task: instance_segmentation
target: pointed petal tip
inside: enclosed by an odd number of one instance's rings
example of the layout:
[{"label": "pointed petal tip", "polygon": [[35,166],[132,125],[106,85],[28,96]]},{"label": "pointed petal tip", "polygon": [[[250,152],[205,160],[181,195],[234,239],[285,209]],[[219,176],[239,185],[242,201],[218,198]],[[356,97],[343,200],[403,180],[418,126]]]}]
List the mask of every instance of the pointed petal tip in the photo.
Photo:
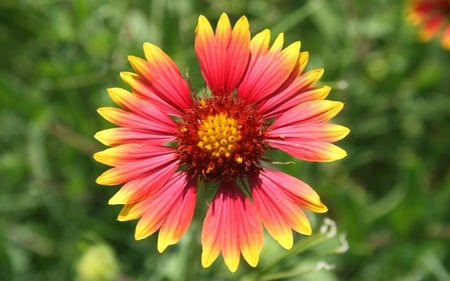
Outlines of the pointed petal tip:
[{"label": "pointed petal tip", "polygon": [[108,146],[111,146],[112,144],[110,141],[109,136],[112,129],[107,129],[97,132],[94,136],[94,138],[101,143]]},{"label": "pointed petal tip", "polygon": [[206,17],[203,15],[199,15],[198,20],[199,21],[208,21]]},{"label": "pointed petal tip", "polygon": [[142,61],[142,58],[140,58],[136,56],[132,55],[128,55],[127,58],[129,62],[132,66],[138,63],[138,62]]},{"label": "pointed petal tip", "polygon": [[115,197],[114,199],[114,196],[108,200],[107,204],[110,205],[119,205],[124,204],[118,200],[117,201]]},{"label": "pointed petal tip", "polygon": [[162,237],[159,233],[157,243],[157,249],[159,253],[163,253],[168,247],[169,246],[177,243],[179,241],[172,241],[172,239],[167,239],[167,237]]},{"label": "pointed petal tip", "polygon": [[328,207],[325,204],[321,203],[321,205],[316,208],[318,209],[313,210],[317,213],[324,213],[328,211]]},{"label": "pointed petal tip", "polygon": [[164,52],[157,46],[148,42],[145,42],[143,45],[144,54],[147,61],[152,61],[152,58],[160,54]]},{"label": "pointed petal tip", "polygon": [[292,232],[289,236],[285,237],[284,237],[277,239],[277,241],[281,247],[282,246],[284,249],[288,250],[292,249],[294,243],[293,242],[293,237]]},{"label": "pointed petal tip", "polygon": [[103,172],[100,176],[96,178],[95,182],[100,185],[109,186],[113,186],[118,184],[116,184],[117,178],[109,171],[111,170],[106,170],[108,171]]},{"label": "pointed petal tip", "polygon": [[310,225],[308,223],[308,226],[306,226],[303,228],[298,230],[298,234],[299,233],[303,235],[308,236],[312,235],[312,229]]},{"label": "pointed petal tip", "polygon": [[96,111],[99,115],[102,115],[102,111],[103,113],[107,107],[99,107],[101,108],[97,108]]},{"label": "pointed petal tip", "polygon": [[238,19],[238,20],[235,25],[235,28],[239,26],[239,27],[242,26],[247,26],[247,29],[249,25],[248,18],[244,15],[242,16]]},{"label": "pointed petal tip", "polygon": [[260,252],[255,253],[250,255],[243,255],[244,258],[248,264],[252,267],[256,267],[258,265],[259,261]]},{"label": "pointed petal tip", "polygon": [[103,151],[99,151],[101,152],[97,152],[92,155],[93,159],[98,162],[101,163],[103,163],[104,158],[105,158],[103,154],[104,154]]},{"label": "pointed petal tip", "polygon": [[195,29],[195,33],[199,33],[201,29],[202,30],[205,29],[205,28],[213,30],[212,29],[211,25],[207,18],[203,15],[200,15],[198,18],[198,22],[196,27]]},{"label": "pointed petal tip", "polygon": [[238,268],[239,264],[239,258],[235,259],[234,258],[232,259],[228,259],[230,260],[225,259],[225,263],[226,265],[230,271],[232,273],[236,272]]},{"label": "pointed petal tip", "polygon": [[222,12],[219,18],[218,23],[218,24],[222,22],[223,21],[228,21],[229,23],[229,18],[227,14],[228,13]]},{"label": "pointed petal tip", "polygon": [[[134,237],[135,240],[142,240],[148,237],[150,235],[146,233],[148,232],[143,231],[139,231],[139,233],[137,229],[136,230]],[[124,219],[123,221],[125,221]],[[118,219],[119,221],[119,218]]]},{"label": "pointed petal tip", "polygon": [[143,59],[139,57],[130,55],[129,57],[128,55],[128,60],[133,69],[137,72],[142,74],[146,72],[147,62]]},{"label": "pointed petal tip", "polygon": [[121,189],[113,195],[108,201],[108,205],[126,205],[129,201],[130,197],[130,193],[128,192],[123,191],[123,189]]},{"label": "pointed petal tip", "polygon": [[201,264],[203,268],[208,268],[217,258],[219,253],[215,254],[213,254],[207,251],[203,250],[201,256]]},{"label": "pointed petal tip", "polygon": [[128,84],[134,80],[137,76],[138,75],[132,72],[124,71],[123,71],[119,73],[119,75],[124,82]]},{"label": "pointed petal tip", "polygon": [[324,162],[330,162],[342,159],[346,157],[347,156],[347,152],[341,148],[337,146],[335,146],[333,151],[331,152],[330,153],[329,160]]},{"label": "pointed petal tip", "polygon": [[137,212],[132,210],[132,207],[129,212],[126,212],[122,215],[124,215],[123,220],[132,220],[140,218],[140,219],[137,224],[135,230],[135,234],[134,236],[135,240],[141,240],[146,238],[152,235],[157,229],[151,226],[149,226],[149,222],[144,220],[142,217],[142,212]]},{"label": "pointed petal tip", "polygon": [[166,250],[169,245],[165,244],[159,243],[159,238],[158,241],[157,250],[160,254],[162,253]]},{"label": "pointed petal tip", "polygon": [[292,46],[292,48],[298,50],[299,54],[301,54],[300,50],[301,48],[301,41],[297,40],[299,41],[296,41],[290,44],[289,46]]},{"label": "pointed petal tip", "polygon": [[143,47],[142,47],[144,51],[144,53],[146,49],[150,49],[150,50],[155,47],[157,46],[149,42],[144,42],[143,45]]},{"label": "pointed petal tip", "polygon": [[344,126],[341,126],[342,130],[340,133],[342,137],[343,138],[347,136],[351,131],[350,129]]},{"label": "pointed petal tip", "polygon": [[316,79],[317,79],[316,81],[320,79],[323,75],[325,73],[325,69],[323,68],[319,68],[313,71],[316,71]]},{"label": "pointed petal tip", "polygon": [[124,89],[117,87],[110,87],[112,88],[108,88],[106,89],[108,94],[109,94],[122,91]]},{"label": "pointed petal tip", "polygon": [[271,49],[270,47],[271,51],[273,51],[278,52],[282,50],[284,42],[284,33],[279,33],[272,44]]}]

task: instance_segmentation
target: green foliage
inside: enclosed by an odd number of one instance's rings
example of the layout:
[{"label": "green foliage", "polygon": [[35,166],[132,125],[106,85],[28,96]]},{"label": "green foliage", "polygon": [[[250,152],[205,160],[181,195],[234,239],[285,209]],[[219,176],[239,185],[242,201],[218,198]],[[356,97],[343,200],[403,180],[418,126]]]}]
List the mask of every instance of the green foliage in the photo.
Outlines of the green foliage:
[{"label": "green foliage", "polygon": [[[173,0],[97,1],[7,0],[0,3],[0,45],[2,56],[0,71],[0,275],[2,280],[80,280],[80,265],[92,247],[104,247],[100,255],[107,255],[107,260],[98,261],[117,271],[116,280],[437,280],[449,280],[450,250],[450,151],[448,144],[450,137],[450,52],[441,49],[436,40],[424,45],[418,42],[415,28],[408,25],[405,19],[405,3],[401,1],[336,1],[314,0],[227,1]],[[157,44],[175,60],[182,71],[188,73],[193,86],[199,89],[203,86],[193,47],[194,31],[198,14],[204,14],[214,22],[222,12],[227,12],[233,21],[243,14],[248,15],[253,33],[269,27],[274,34],[284,31],[287,43],[302,39],[302,49],[310,52],[309,69],[324,67],[326,72],[322,82],[334,87],[329,99],[345,101],[346,107],[336,121],[351,128],[351,133],[341,144],[350,154],[345,160],[334,163],[307,163],[295,160],[295,165],[286,165],[285,170],[312,185],[330,209],[328,214],[314,216],[316,234],[310,237],[297,236],[295,249],[286,252],[267,237],[259,267],[251,270],[243,261],[237,274],[228,273],[220,259],[209,269],[200,268],[199,221],[195,222],[181,242],[161,255],[156,252],[155,236],[140,242],[133,239],[134,223],[119,223],[114,220],[120,207],[107,206],[107,200],[118,188],[97,187],[94,179],[106,168],[92,161],[91,154],[104,148],[91,138],[95,132],[110,126],[96,114],[96,108],[110,104],[104,89],[115,86],[127,87],[119,78],[119,71],[130,70],[126,60],[128,54],[142,56],[142,44],[147,41]],[[350,249],[344,253],[338,252],[343,235],[325,239],[318,229],[326,216],[334,219],[340,232],[346,234]],[[336,267],[334,271],[316,270],[319,261]],[[285,154],[280,159],[291,161]]]}]

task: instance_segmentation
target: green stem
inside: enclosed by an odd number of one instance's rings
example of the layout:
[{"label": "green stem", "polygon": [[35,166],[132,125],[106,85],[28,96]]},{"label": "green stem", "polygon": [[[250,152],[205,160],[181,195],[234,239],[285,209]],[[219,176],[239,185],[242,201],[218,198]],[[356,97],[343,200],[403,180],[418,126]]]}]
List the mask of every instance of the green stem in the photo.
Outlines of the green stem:
[{"label": "green stem", "polygon": [[[291,250],[263,268],[254,275],[245,276],[241,279],[247,281],[254,280],[262,280],[261,276],[268,272],[275,267],[281,263],[285,260],[302,252],[314,246],[319,244],[328,239],[326,234],[319,234],[308,237],[300,242]],[[274,280],[272,275],[271,279],[263,279],[266,280]]]}]

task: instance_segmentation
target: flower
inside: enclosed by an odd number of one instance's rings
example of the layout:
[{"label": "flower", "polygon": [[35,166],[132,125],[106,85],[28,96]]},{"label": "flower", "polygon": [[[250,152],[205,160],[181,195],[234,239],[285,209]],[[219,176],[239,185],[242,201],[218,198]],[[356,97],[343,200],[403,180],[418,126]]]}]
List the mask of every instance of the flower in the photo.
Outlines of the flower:
[{"label": "flower", "polygon": [[131,55],[128,60],[136,73],[122,72],[121,77],[132,89],[132,93],[120,88],[108,89],[109,96],[122,108],[108,107],[98,109],[99,115],[120,127],[100,131],[95,136],[101,143],[112,147],[93,155],[97,161],[114,167],[97,177],[97,183],[104,185],[125,185],[109,200],[109,204],[125,204],[118,217],[119,221],[139,219],[134,238],[143,239],[159,230],[157,247],[160,252],[178,241],[187,230],[193,217],[198,189],[204,187],[207,193],[213,193],[202,227],[202,251],[201,262],[204,267],[210,266],[222,252],[225,263],[232,272],[237,270],[241,254],[250,266],[257,265],[263,242],[263,228],[287,250],[293,246],[293,231],[307,235],[311,233],[311,227],[303,209],[320,213],[328,210],[317,194],[310,186],[294,177],[271,168],[268,151],[281,150],[297,158],[309,161],[331,161],[346,157],[346,152],[332,143],[346,136],[350,130],[342,126],[328,123],[344,106],[341,102],[324,100],[330,91],[330,86],[312,86],[324,74],[322,69],[303,72],[308,60],[308,52],[300,52],[300,41],[283,48],[283,34],[278,35],[270,47],[270,30],[264,30],[251,38],[248,20],[243,15],[232,28],[227,14],[222,14],[214,31],[205,16],[199,17],[195,35],[195,49],[207,89],[195,95],[173,61],[158,47],[149,43],[144,44],[145,60]]},{"label": "flower", "polygon": [[446,49],[450,50],[450,0],[412,0],[408,7],[408,20],[415,25],[421,25],[419,36],[425,42],[429,41],[441,31],[441,45]]}]

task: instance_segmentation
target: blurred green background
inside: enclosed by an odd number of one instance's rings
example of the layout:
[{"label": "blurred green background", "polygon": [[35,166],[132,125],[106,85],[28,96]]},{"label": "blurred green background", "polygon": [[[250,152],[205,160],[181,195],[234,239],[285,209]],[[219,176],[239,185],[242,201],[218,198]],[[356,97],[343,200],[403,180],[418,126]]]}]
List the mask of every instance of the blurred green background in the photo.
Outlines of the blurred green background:
[{"label": "blurred green background", "polygon": [[[397,280],[450,280],[450,52],[443,50],[435,40],[425,45],[417,41],[417,30],[406,22],[405,1],[378,0],[368,1],[349,0],[337,1],[316,0],[224,1],[175,0],[133,1],[100,1],[2,0],[0,4],[0,184],[0,280],[99,280]],[[183,73],[188,72],[192,83],[197,89],[203,86],[193,47],[194,31],[199,13],[205,15],[215,24],[221,12],[228,12],[233,22],[243,14],[249,18],[253,35],[264,28],[270,28],[273,33],[285,32],[286,43],[302,40],[302,49],[310,52],[309,69],[323,67],[326,71],[321,83],[334,87],[328,99],[343,100],[347,105],[336,121],[351,128],[351,134],[339,144],[350,153],[344,160],[333,163],[307,163],[299,161],[285,170],[315,187],[331,211],[312,217],[316,234],[326,217],[336,221],[340,242],[309,243],[308,237],[296,236],[297,248],[289,253],[276,245],[271,238],[266,238],[259,268],[251,269],[242,261],[238,272],[229,274],[220,257],[208,270],[200,268],[199,217],[179,245],[171,247],[161,256],[156,252],[156,235],[142,241],[133,241],[135,222],[121,223],[114,221],[121,206],[107,206],[107,200],[118,188],[97,186],[95,179],[106,167],[94,162],[91,155],[104,148],[92,138],[96,131],[111,127],[96,114],[96,108],[112,104],[104,90],[109,87],[127,87],[119,78],[119,71],[132,70],[127,61],[127,54],[143,56],[142,44],[147,41],[157,44],[175,60]],[[344,236],[350,246],[346,252],[325,250],[345,246]],[[326,262],[324,270],[316,270],[321,262]]]}]

